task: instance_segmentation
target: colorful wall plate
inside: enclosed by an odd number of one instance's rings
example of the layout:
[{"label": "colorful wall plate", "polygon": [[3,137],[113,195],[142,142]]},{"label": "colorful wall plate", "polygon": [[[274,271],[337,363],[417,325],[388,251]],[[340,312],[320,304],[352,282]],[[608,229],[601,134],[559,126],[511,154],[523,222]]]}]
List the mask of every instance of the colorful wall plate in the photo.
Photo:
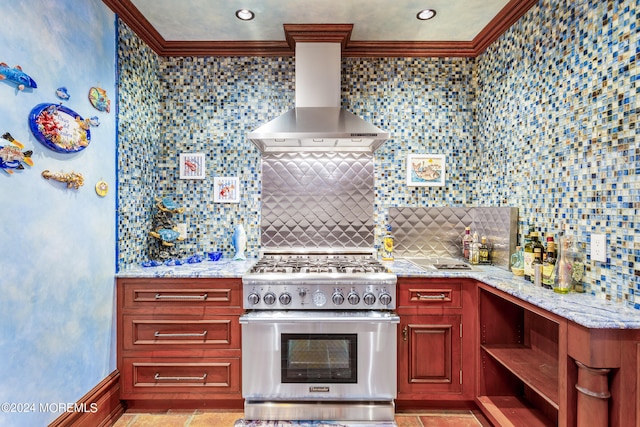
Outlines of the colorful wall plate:
[{"label": "colorful wall plate", "polygon": [[78,113],[64,106],[50,103],[42,103],[34,107],[29,116],[29,126],[36,139],[48,148],[54,151],[64,153],[72,153],[80,151],[87,147],[90,142],[90,132],[87,128],[86,123]]}]

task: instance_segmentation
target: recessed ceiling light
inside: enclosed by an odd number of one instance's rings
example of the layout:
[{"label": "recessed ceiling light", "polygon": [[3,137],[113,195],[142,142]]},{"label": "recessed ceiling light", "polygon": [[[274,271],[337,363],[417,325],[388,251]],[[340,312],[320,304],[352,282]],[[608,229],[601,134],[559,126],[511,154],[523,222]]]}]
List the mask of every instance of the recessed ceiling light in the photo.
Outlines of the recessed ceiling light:
[{"label": "recessed ceiling light", "polygon": [[436,16],[436,11],[433,9],[422,9],[416,16],[418,20],[427,20],[431,19]]},{"label": "recessed ceiling light", "polygon": [[246,9],[240,9],[235,12],[236,17],[241,20],[246,21],[248,21],[254,19],[255,15],[253,11]]}]

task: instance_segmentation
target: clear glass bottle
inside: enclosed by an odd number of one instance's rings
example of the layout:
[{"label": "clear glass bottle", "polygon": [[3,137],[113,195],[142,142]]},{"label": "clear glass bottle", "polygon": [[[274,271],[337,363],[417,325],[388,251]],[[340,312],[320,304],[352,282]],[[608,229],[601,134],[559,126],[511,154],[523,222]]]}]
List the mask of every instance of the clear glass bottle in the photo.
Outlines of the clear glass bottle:
[{"label": "clear glass bottle", "polygon": [[571,286],[572,286],[571,291],[579,293],[585,293],[584,284],[584,279],[585,267],[583,251],[580,250],[575,239],[572,239],[569,249],[568,257],[572,265]]},{"label": "clear glass bottle", "polygon": [[465,233],[462,240],[462,246],[463,258],[467,260],[471,259],[470,258],[470,246],[472,241],[472,237],[470,233],[470,227],[466,227],[465,229]]},{"label": "clear glass bottle", "polygon": [[470,258],[469,260],[471,264],[478,264],[479,262],[479,252],[480,244],[478,240],[478,236],[477,231],[473,233],[472,241],[470,247]]},{"label": "clear glass bottle", "polygon": [[571,243],[570,238],[561,234],[559,237],[558,257],[555,269],[556,271],[556,277],[553,289],[555,292],[563,294],[568,293],[572,287],[572,270],[573,268],[572,263],[569,258],[569,250]]}]

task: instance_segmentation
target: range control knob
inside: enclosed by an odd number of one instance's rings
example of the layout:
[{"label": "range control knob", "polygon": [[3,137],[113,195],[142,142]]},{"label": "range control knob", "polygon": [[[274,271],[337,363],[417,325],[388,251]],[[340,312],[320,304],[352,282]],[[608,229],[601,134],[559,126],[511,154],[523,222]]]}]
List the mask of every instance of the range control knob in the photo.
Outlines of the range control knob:
[{"label": "range control knob", "polygon": [[390,304],[392,299],[390,294],[386,292],[382,292],[379,296],[378,299],[381,304],[386,306]]},{"label": "range control knob", "polygon": [[304,298],[305,297],[307,293],[306,289],[302,288],[301,287],[298,291],[299,296],[302,298]]},{"label": "range control knob", "polygon": [[269,305],[273,305],[275,303],[276,299],[276,295],[272,292],[268,292],[264,295],[263,299],[265,304]]},{"label": "range control knob", "polygon": [[368,292],[366,292],[363,297],[363,300],[366,305],[372,305],[375,303],[376,299],[376,298],[372,293]]},{"label": "range control knob", "polygon": [[289,293],[285,292],[286,293],[282,293],[279,297],[279,302],[283,305],[289,305],[291,302],[291,296]]},{"label": "range control knob", "polygon": [[332,297],[332,301],[335,305],[339,305],[343,304],[345,299],[343,293],[339,291],[336,290],[333,294]]},{"label": "range control knob", "polygon": [[357,292],[353,291],[352,291],[348,294],[347,298],[348,302],[352,305],[356,305],[359,303],[360,299],[360,298]]},{"label": "range control knob", "polygon": [[258,304],[260,300],[260,296],[257,293],[253,292],[247,296],[247,299],[250,305],[254,305]]}]

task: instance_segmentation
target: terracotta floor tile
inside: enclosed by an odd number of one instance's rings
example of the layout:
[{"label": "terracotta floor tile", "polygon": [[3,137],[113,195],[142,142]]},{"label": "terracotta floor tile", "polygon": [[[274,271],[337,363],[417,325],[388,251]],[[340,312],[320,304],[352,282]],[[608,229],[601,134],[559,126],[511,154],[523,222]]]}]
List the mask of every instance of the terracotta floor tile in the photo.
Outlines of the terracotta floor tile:
[{"label": "terracotta floor tile", "polygon": [[431,415],[420,415],[419,418],[424,427],[480,427],[481,425],[473,415],[447,414],[435,414]]},{"label": "terracotta floor tile", "polygon": [[203,412],[201,413],[197,413],[193,415],[189,424],[189,427],[233,427],[236,420],[243,418],[243,412]]},{"label": "terracotta floor tile", "polygon": [[114,427],[127,427],[130,422],[134,419],[136,415],[134,414],[124,414],[111,426]]},{"label": "terracotta floor tile", "polygon": [[[169,411],[162,413],[151,413],[128,411],[119,418],[112,427],[233,427],[236,420],[244,418],[243,411],[239,410],[234,411],[212,410],[193,410],[188,411]],[[479,427],[483,426],[470,411],[426,411],[424,412],[395,414],[398,427]]]},{"label": "terracotta floor tile", "polygon": [[398,427],[423,427],[419,420],[417,416],[413,415],[396,415],[395,418],[396,424],[397,422]]},{"label": "terracotta floor tile", "polygon": [[183,413],[179,414],[137,414],[126,427],[184,427],[193,415],[190,413]]}]

